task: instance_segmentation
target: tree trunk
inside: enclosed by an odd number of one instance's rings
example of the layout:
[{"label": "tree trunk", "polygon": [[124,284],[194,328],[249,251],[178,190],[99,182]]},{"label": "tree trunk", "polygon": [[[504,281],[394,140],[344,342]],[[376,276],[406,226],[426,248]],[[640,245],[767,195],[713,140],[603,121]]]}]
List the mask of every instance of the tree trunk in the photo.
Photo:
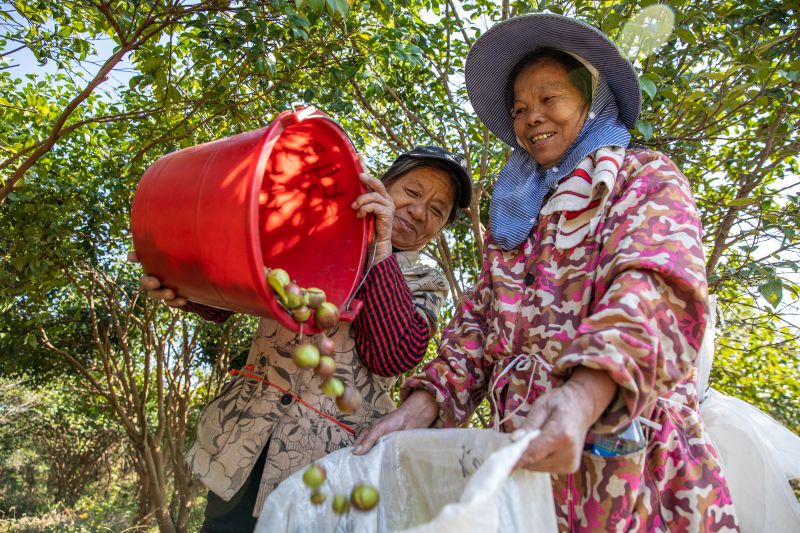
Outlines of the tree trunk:
[{"label": "tree trunk", "polygon": [[134,469],[139,481],[138,486],[138,496],[137,494],[138,503],[137,524],[141,525],[145,525],[149,523],[151,519],[154,510],[151,504],[150,493],[150,482],[146,470],[143,465],[141,459],[137,456],[133,456]]}]

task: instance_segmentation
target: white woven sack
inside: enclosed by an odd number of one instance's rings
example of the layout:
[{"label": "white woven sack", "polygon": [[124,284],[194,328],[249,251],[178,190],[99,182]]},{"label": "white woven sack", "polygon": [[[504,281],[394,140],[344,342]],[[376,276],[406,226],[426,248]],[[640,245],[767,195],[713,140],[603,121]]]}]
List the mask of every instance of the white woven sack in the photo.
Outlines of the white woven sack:
[{"label": "white woven sack", "polygon": [[[520,471],[512,473],[513,466],[538,432],[532,432],[515,441],[507,434],[475,429],[427,429],[393,433],[384,438],[366,456],[354,456],[349,448],[332,453],[319,461],[329,474],[322,491],[328,496],[325,504],[316,507],[309,502],[310,491],[303,483],[301,470],[280,484],[265,502],[255,532],[313,533],[354,531],[363,532],[445,533],[526,531],[547,533],[557,531],[550,478],[549,474]],[[352,511],[341,517],[332,512],[330,504],[333,494],[348,494],[357,482],[367,482],[378,488],[381,500],[377,508],[368,512]]]},{"label": "white woven sack", "polygon": [[710,295],[710,318],[698,356],[698,396],[701,401],[699,412],[704,425],[718,453],[742,533],[800,533],[800,505],[788,481],[800,478],[800,438],[767,414],[748,403],[708,387],[709,378],[714,356],[716,305],[716,298]]}]

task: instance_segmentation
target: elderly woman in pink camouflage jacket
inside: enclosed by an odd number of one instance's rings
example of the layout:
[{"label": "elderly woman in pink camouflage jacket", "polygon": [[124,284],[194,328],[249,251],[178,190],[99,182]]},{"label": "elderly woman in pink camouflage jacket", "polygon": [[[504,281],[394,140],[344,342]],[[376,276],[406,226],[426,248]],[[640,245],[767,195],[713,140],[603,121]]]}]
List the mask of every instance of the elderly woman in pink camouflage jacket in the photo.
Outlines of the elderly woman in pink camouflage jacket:
[{"label": "elderly woman in pink camouflage jacket", "polygon": [[[487,32],[471,47],[464,74],[472,106],[483,122],[513,150],[494,187],[481,271],[476,286],[462,299],[443,337],[438,356],[403,386],[404,405],[358,436],[354,453],[366,453],[380,436],[392,431],[433,426],[451,427],[466,424],[481,400],[488,398],[497,431],[539,430],[517,467],[551,473],[558,524],[561,531],[726,531],[739,529],[719,461],[698,417],[695,362],[708,317],[708,298],[699,219],[688,181],[667,157],[657,152],[627,148],[642,99],[635,71],[610,40],[592,26],[560,15],[532,14],[504,21]],[[642,426],[640,445],[625,454],[598,444]]]}]

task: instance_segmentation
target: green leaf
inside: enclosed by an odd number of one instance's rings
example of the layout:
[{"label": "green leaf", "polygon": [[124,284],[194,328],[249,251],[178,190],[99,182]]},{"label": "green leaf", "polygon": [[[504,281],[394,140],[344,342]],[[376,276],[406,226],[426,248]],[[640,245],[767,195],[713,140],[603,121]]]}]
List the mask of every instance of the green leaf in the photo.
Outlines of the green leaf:
[{"label": "green leaf", "polygon": [[761,294],[774,309],[780,304],[783,294],[783,284],[781,279],[777,277],[773,277],[764,284],[759,287],[759,291]]},{"label": "green leaf", "polygon": [[347,0],[336,0],[337,8],[338,13],[340,14],[342,18],[346,18],[349,14],[350,10],[350,5]]},{"label": "green leaf", "polygon": [[[289,15],[288,19],[293,25],[307,30],[311,28],[311,26],[307,18],[296,14],[291,14],[293,15]],[[306,0],[301,0],[305,6]]]},{"label": "green leaf", "polygon": [[602,24],[603,29],[607,32],[611,32],[615,31],[619,28],[620,24],[624,17],[622,13],[613,12],[603,19]]},{"label": "green leaf", "polygon": [[141,63],[140,70],[145,73],[152,73],[160,69],[163,62],[161,57],[153,57],[149,58]]},{"label": "green leaf", "polygon": [[308,5],[310,9],[314,12],[318,13],[322,12],[325,8],[326,4],[326,0],[308,0]]},{"label": "green leaf", "polygon": [[141,83],[143,79],[143,75],[138,75],[131,77],[128,84],[130,89],[133,90]]},{"label": "green leaf", "polygon": [[689,44],[693,44],[697,41],[694,35],[688,28],[682,27],[675,27],[674,32],[684,43]]},{"label": "green leaf", "polygon": [[703,75],[706,77],[715,81],[720,81],[725,79],[730,75],[724,72],[707,72]]},{"label": "green leaf", "polygon": [[734,86],[730,89],[726,95],[726,97],[731,99],[739,97],[741,95],[753,85],[747,82],[745,83],[741,83]]},{"label": "green leaf", "polygon": [[788,32],[784,34],[764,42],[758,45],[755,50],[755,54],[760,57],[770,49],[785,41],[793,35],[793,33]]},{"label": "green leaf", "polygon": [[733,200],[728,203],[729,206],[734,207],[743,207],[754,204],[754,203],[758,202],[758,198],[748,198],[738,198]]},{"label": "green leaf", "polygon": [[653,126],[646,120],[641,119],[636,121],[636,130],[641,133],[645,140],[650,140],[653,136]]},{"label": "green leaf", "polygon": [[640,77],[640,82],[642,89],[648,96],[651,100],[654,97],[657,91],[657,88],[654,82],[650,78],[646,76]]},{"label": "green leaf", "polygon": [[384,92],[384,88],[382,84],[378,81],[373,80],[369,82],[366,91],[367,96],[371,98],[376,96],[378,97],[383,96]]},{"label": "green leaf", "polygon": [[782,76],[788,80],[793,82],[797,82],[800,77],[800,70],[779,70],[779,72]]}]

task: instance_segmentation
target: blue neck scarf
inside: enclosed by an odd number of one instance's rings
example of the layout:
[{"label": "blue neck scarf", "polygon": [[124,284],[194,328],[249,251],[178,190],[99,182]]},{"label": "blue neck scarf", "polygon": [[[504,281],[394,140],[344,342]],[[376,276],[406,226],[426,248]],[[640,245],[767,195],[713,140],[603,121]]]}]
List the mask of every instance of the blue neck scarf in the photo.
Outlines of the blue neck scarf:
[{"label": "blue neck scarf", "polygon": [[541,168],[522,147],[515,143],[512,155],[502,169],[494,187],[489,212],[491,230],[494,241],[503,250],[512,250],[524,242],[537,223],[540,210],[547,192],[566,176],[571,175],[581,160],[601,147],[609,146],[628,147],[631,138],[629,132],[619,119],[617,105],[613,95],[604,79],[598,74],[591,106],[585,122],[576,140],[555,166],[549,169]]}]

